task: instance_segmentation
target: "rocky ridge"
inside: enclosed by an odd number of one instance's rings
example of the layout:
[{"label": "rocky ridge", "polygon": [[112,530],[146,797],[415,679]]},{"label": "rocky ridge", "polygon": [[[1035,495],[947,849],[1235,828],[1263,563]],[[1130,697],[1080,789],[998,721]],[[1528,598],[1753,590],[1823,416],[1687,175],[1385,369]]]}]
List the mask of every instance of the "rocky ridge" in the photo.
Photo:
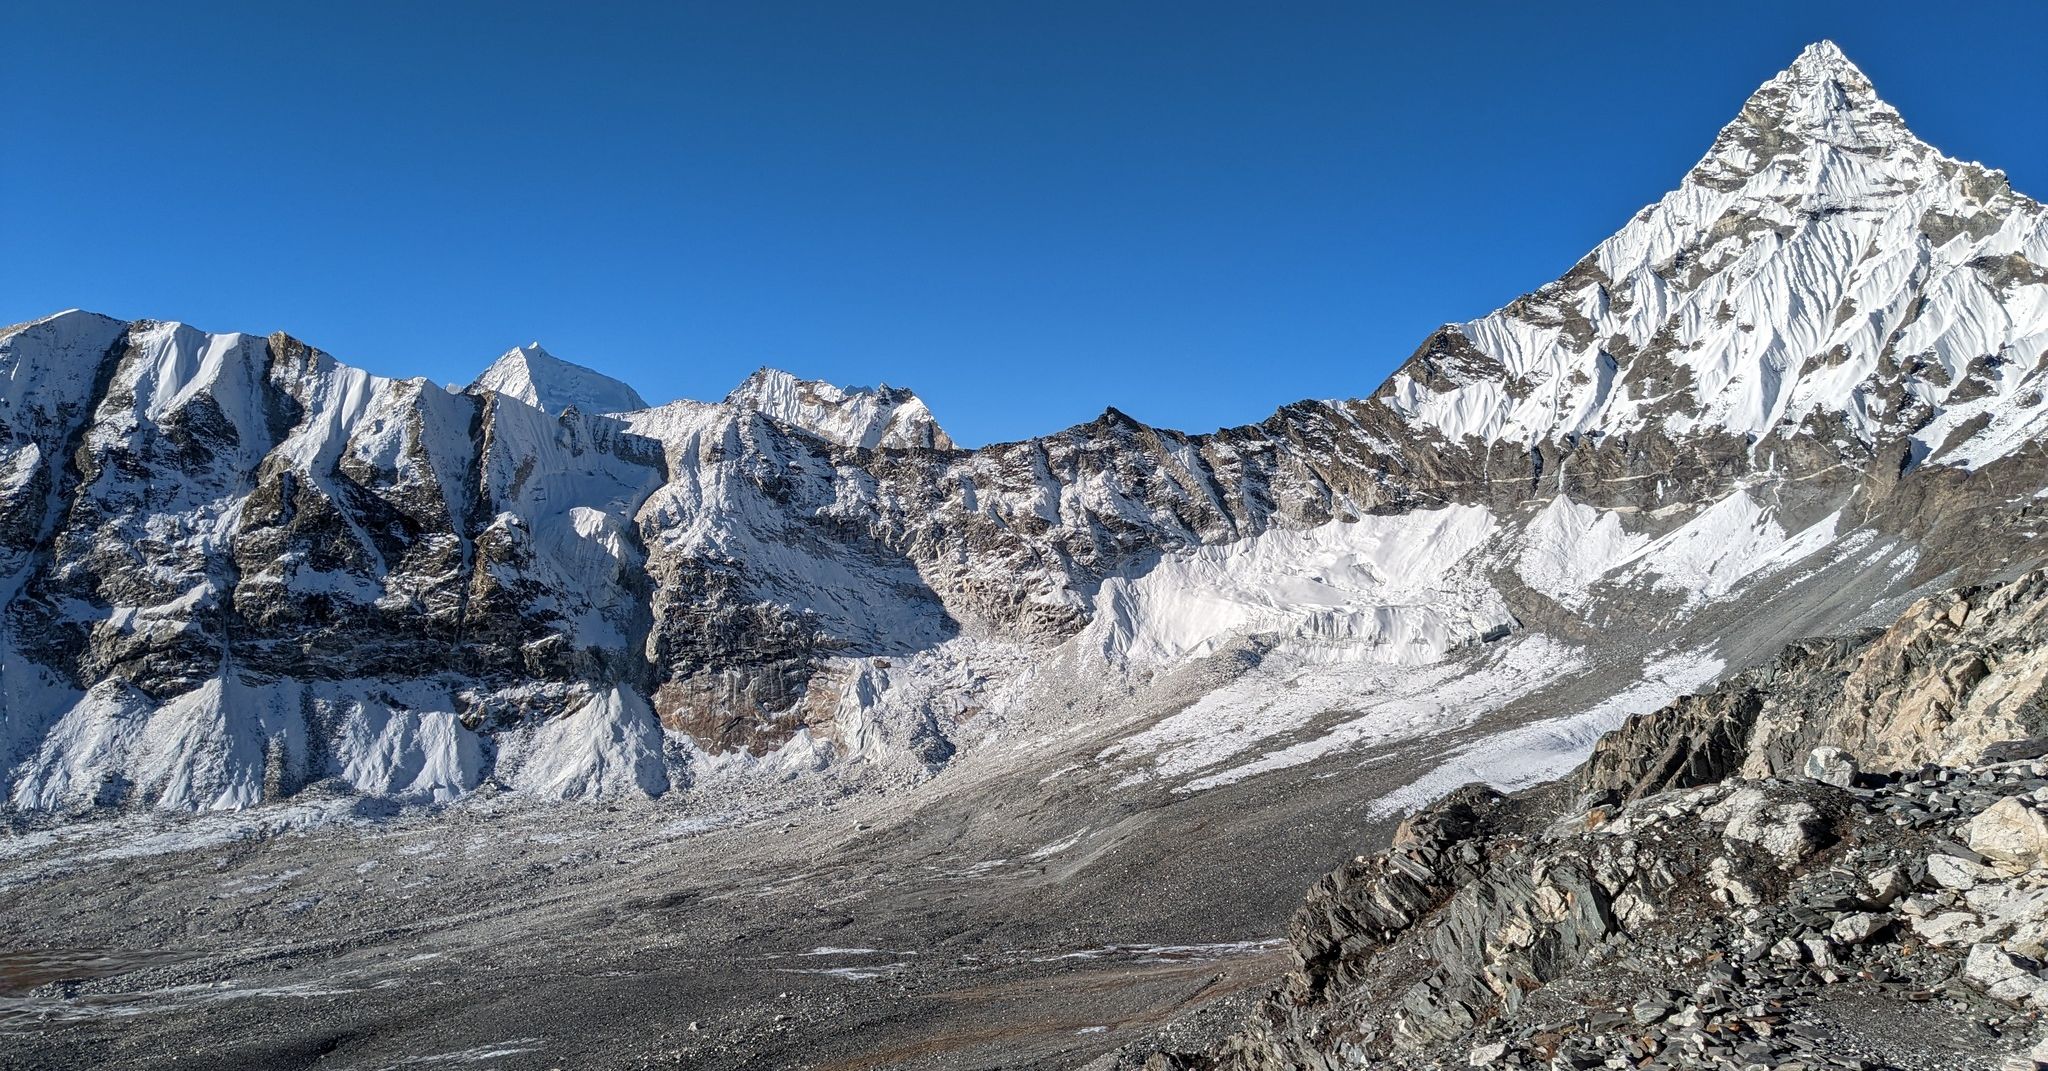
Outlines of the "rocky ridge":
[{"label": "rocky ridge", "polygon": [[840,445],[865,449],[956,449],[952,439],[944,432],[925,403],[909,390],[887,386],[842,388],[822,381],[803,380],[780,370],[762,367],[726,396],[725,404],[761,412],[787,425],[809,431]]},{"label": "rocky ridge", "polygon": [[1405,820],[1387,851],[1355,859],[1316,884],[1289,928],[1298,966],[1238,1033],[1200,1054],[1154,1054],[1148,1068],[1529,1067],[1955,1068],[2048,1066],[2048,770],[2037,677],[2048,572],[1919,601],[1890,628],[1792,646],[1773,662],[1627,723],[1567,780],[1509,796],[1479,784],[1460,789]]}]

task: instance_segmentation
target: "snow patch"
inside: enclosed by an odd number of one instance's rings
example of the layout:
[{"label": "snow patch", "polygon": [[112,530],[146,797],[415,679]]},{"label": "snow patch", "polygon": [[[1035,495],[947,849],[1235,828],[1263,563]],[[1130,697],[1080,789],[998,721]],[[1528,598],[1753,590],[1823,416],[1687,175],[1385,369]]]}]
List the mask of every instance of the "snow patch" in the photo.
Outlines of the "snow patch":
[{"label": "snow patch", "polygon": [[547,722],[502,745],[501,766],[505,779],[519,791],[543,798],[559,800],[660,796],[671,788],[670,772],[664,759],[662,728],[646,701],[630,688],[617,686],[589,695],[566,715]]},{"label": "snow patch", "polygon": [[1440,660],[1450,649],[1511,628],[1514,622],[1499,594],[1476,575],[1475,563],[1466,560],[1495,532],[1494,517],[1482,507],[1450,506],[1442,509],[1332,523],[1301,531],[1273,530],[1233,543],[1202,547],[1166,558],[1141,575],[1106,579],[1097,597],[1095,617],[1076,642],[1115,662],[1165,664],[1213,654],[1234,642],[1257,636],[1272,637],[1285,649],[1315,660],[1421,665]]},{"label": "snow patch", "polygon": [[1413,811],[1463,785],[1481,780],[1502,791],[1512,791],[1563,776],[1585,759],[1600,736],[1620,726],[1629,716],[1655,710],[1716,680],[1726,663],[1703,647],[1654,657],[1643,665],[1641,679],[1586,710],[1508,730],[1465,746],[1425,775],[1373,802],[1369,812],[1378,818]]},{"label": "snow patch", "polygon": [[1620,564],[1630,567],[1620,575],[1623,581],[1651,581],[1655,589],[1683,594],[1690,608],[1726,599],[1747,582],[1777,572],[1822,549],[1834,540],[1840,513],[1831,514],[1798,533],[1788,536],[1772,509],[1763,505],[1749,490],[1739,490],[1717,502],[1675,530],[1650,543]]},{"label": "snow patch", "polygon": [[1647,537],[1624,530],[1618,513],[1578,504],[1561,494],[1552,499],[1523,529],[1515,569],[1525,584],[1573,610],[1583,609],[1587,602],[1587,588],[1617,565],[1633,556],[1649,541]]},{"label": "snow patch", "polygon": [[[1584,653],[1544,636],[1525,636],[1470,658],[1417,667],[1366,664],[1294,664],[1271,660],[1104,753],[1103,758],[1152,756],[1150,762],[1125,779],[1125,785],[1210,771],[1179,786],[1180,792],[1199,792],[1236,783],[1261,774],[1300,766],[1339,752],[1426,737],[1459,727],[1586,666]],[[1213,768],[1247,753],[1255,757],[1218,769]]]}]

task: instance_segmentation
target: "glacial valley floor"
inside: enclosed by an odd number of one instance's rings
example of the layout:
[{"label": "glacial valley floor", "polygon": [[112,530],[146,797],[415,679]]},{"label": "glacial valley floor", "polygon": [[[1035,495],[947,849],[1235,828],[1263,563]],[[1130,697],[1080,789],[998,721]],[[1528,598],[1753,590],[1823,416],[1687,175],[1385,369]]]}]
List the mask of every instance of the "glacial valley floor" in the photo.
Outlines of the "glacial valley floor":
[{"label": "glacial valley floor", "polygon": [[[1374,816],[1369,804],[1432,766],[1454,736],[1362,763],[1357,752],[1191,796],[1147,787],[1112,792],[1085,770],[1040,785],[1052,764],[1012,771],[971,791],[865,794],[780,808],[728,823],[661,802],[543,807],[474,801],[433,814],[335,821],[353,800],[307,801],[270,814],[181,821],[142,817],[17,834],[0,874],[0,1066],[26,1068],[372,1069],[425,1067],[990,1068],[1077,1066],[1109,1048],[1193,1023],[1223,1028],[1288,965],[1283,930],[1304,889],[1340,858],[1382,845],[1394,819]],[[274,827],[318,815],[327,819],[296,831]]]}]

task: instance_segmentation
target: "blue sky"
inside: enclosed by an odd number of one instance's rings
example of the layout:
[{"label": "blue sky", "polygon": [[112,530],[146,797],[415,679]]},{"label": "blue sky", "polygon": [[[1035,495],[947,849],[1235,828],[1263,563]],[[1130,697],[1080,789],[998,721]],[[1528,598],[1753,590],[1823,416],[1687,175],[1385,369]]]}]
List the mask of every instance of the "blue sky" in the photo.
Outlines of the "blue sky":
[{"label": "blue sky", "polygon": [[255,5],[10,4],[1,14],[0,323],[76,306],[221,330],[287,331],[369,370],[463,382],[504,349],[529,340],[630,381],[651,399],[716,398],[762,363],[837,382],[911,385],[965,443],[1020,438],[1088,419],[1110,404],[1151,422],[1194,430],[1259,420],[1287,400],[1366,394],[1438,324],[1480,315],[1555,276],[1680,178],[1750,91],[1816,38],[1835,38],[1921,136],[1949,153],[2006,168],[2021,191],[2048,195],[2048,4],[1445,4],[1428,13],[1384,13],[1365,3],[873,3]]}]

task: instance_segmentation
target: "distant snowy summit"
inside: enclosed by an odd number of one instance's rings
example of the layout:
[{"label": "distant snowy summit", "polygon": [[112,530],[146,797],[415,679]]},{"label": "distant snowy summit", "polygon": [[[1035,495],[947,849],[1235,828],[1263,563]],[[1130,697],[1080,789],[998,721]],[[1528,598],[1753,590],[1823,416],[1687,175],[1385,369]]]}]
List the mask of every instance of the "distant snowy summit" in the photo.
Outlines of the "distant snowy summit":
[{"label": "distant snowy summit", "polygon": [[758,411],[772,418],[840,444],[868,449],[955,448],[955,444],[939,425],[926,404],[909,390],[886,386],[841,388],[822,381],[799,379],[787,372],[763,367],[751,375],[725,398],[726,405]]},{"label": "distant snowy summit", "polygon": [[[749,376],[723,400],[727,408],[755,412],[838,445],[867,449],[956,449],[923,401],[908,389],[888,387],[840,387],[820,380],[804,380],[784,371],[763,367]],[[570,408],[592,415],[631,413],[652,408],[631,385],[591,369],[555,357],[537,342],[509,351],[478,376],[466,390],[470,393],[490,391],[556,415]]]},{"label": "distant snowy summit", "polygon": [[569,407],[591,415],[647,409],[648,404],[630,385],[590,369],[557,358],[536,342],[508,351],[481,374],[469,387],[470,392],[489,390],[557,415]]}]

